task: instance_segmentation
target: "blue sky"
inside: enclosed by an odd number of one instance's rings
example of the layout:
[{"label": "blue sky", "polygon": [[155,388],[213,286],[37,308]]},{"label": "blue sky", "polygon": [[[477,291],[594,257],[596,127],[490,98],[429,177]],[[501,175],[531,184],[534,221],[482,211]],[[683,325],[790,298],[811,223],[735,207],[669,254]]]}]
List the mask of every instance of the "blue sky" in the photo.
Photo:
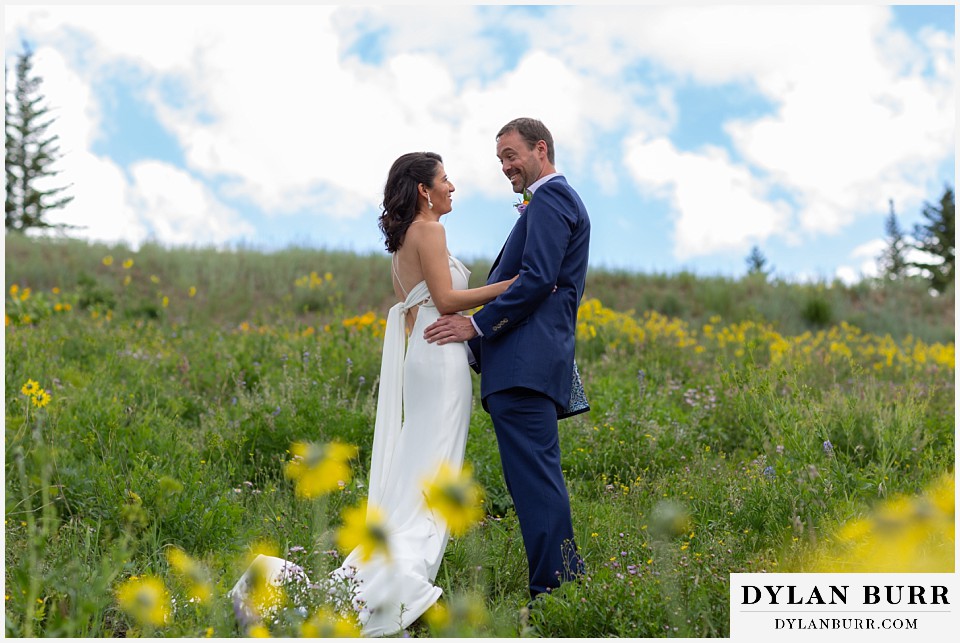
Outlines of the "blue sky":
[{"label": "blue sky", "polygon": [[393,158],[412,150],[437,151],[456,186],[453,212],[444,219],[451,252],[465,259],[495,256],[515,219],[514,197],[495,157],[494,134],[504,122],[521,115],[541,118],[555,134],[558,168],[581,193],[593,222],[591,266],[635,271],[740,276],[751,246],[758,245],[779,277],[798,280],[844,278],[847,282],[875,272],[890,198],[906,230],[955,178],[955,101],[954,10],[953,6],[801,5],[771,7],[703,4],[699,6],[282,6],[4,6],[5,56],[9,68],[23,38],[30,42],[64,152],[61,176],[73,183],[74,202],[53,218],[87,226],[80,235],[109,242],[237,246],[271,249],[295,245],[377,252],[383,248],[376,224],[383,182]]}]

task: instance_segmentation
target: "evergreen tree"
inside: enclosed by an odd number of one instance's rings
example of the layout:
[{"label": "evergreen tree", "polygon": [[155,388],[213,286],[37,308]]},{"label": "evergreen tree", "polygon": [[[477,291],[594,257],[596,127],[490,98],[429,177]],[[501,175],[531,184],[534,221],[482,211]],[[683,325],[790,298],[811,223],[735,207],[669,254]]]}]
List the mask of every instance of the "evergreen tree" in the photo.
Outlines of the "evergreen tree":
[{"label": "evergreen tree", "polygon": [[761,275],[766,279],[772,269],[767,267],[767,260],[760,250],[758,246],[754,245],[746,260],[748,270],[747,275]]},{"label": "evergreen tree", "polygon": [[58,135],[48,135],[47,130],[56,119],[48,117],[49,107],[44,105],[44,97],[40,91],[42,79],[32,73],[32,51],[25,42],[22,53],[18,55],[12,105],[10,99],[10,90],[5,87],[5,172],[6,178],[5,223],[7,231],[23,232],[32,228],[60,228],[73,227],[62,224],[54,225],[45,220],[47,213],[70,202],[74,197],[64,195],[66,186],[43,189],[50,183],[49,178],[59,174],[51,167],[60,157]]},{"label": "evergreen tree", "polygon": [[915,248],[926,254],[930,259],[911,262],[909,265],[919,268],[930,281],[932,288],[941,293],[954,281],[955,269],[955,204],[953,188],[947,186],[937,206],[925,203],[922,213],[925,220],[914,227]]},{"label": "evergreen tree", "polygon": [[885,278],[892,279],[900,279],[905,276],[908,265],[905,255],[908,245],[897,219],[892,198],[889,202],[890,211],[885,223],[885,229],[887,245],[879,259],[880,267]]}]

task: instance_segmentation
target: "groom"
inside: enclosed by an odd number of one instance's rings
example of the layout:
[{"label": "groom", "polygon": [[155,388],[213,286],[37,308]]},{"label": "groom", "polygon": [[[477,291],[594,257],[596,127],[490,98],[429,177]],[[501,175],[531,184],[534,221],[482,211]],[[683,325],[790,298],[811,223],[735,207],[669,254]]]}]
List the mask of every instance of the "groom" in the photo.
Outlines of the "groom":
[{"label": "groom", "polygon": [[554,165],[554,138],[540,120],[520,117],[506,124],[497,135],[497,157],[516,194],[533,193],[528,206],[522,211],[487,279],[489,283],[520,275],[507,290],[471,317],[447,315],[425,329],[425,340],[442,344],[469,341],[481,378],[481,396],[484,408],[490,413],[497,437],[505,481],[516,508],[528,560],[530,596],[534,597],[582,574],[583,565],[574,541],[569,499],[562,473],[557,414],[570,400],[578,303],[583,293],[589,252],[590,222],[585,206]]}]

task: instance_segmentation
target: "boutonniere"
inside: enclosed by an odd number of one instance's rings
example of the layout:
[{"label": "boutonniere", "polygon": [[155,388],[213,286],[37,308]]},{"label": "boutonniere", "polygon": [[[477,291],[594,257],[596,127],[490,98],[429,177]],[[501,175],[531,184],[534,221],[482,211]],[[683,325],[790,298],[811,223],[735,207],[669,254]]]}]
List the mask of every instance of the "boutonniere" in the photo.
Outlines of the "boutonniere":
[{"label": "boutonniere", "polygon": [[514,207],[517,209],[518,215],[522,215],[525,211],[532,198],[532,194],[529,190],[525,189],[522,195],[522,200],[514,204]]}]

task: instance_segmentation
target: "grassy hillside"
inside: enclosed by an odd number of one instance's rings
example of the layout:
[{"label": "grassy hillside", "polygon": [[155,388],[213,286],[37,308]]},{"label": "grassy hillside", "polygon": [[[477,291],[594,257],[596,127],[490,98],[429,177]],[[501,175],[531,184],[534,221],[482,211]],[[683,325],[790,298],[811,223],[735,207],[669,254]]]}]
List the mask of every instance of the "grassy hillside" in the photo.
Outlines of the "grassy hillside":
[{"label": "grassy hillside", "polygon": [[[389,279],[389,260],[384,253],[360,255],[342,252],[292,248],[270,254],[250,250],[220,251],[212,249],[167,249],[147,244],[135,253],[123,247],[88,244],[76,240],[40,241],[8,235],[6,241],[6,288],[15,283],[40,291],[54,287],[71,288],[81,285],[84,290],[103,296],[123,297],[124,305],[140,305],[146,310],[127,314],[147,314],[161,293],[172,301],[184,300],[192,286],[198,290],[192,311],[219,323],[262,322],[267,311],[275,315],[278,309],[310,319],[313,313],[328,312],[338,305],[348,311],[385,311],[394,300]],[[866,282],[849,287],[837,282],[826,284],[797,284],[753,278],[733,279],[688,274],[650,275],[593,269],[588,275],[585,297],[599,299],[604,305],[617,311],[655,312],[700,326],[716,315],[726,322],[769,322],[781,332],[793,334],[816,331],[844,321],[870,333],[902,339],[910,335],[931,343],[954,340],[954,289],[939,297],[931,296],[923,281],[909,280],[902,283]],[[313,271],[321,278],[328,273],[334,278],[336,300],[329,300],[321,288],[296,285]],[[480,285],[489,269],[488,260],[468,261],[473,274],[471,286]],[[134,262],[128,270],[121,266],[128,258]],[[113,263],[107,267],[102,261],[109,256]]]},{"label": "grassy hillside", "polygon": [[[318,581],[343,559],[336,546],[348,512],[366,497],[385,311],[391,299],[387,258],[295,249],[274,253],[115,248],[7,237],[5,269],[5,635],[10,636],[309,636],[357,633],[352,619],[325,611],[325,593],[309,592],[297,599],[310,618],[271,592],[260,625],[239,628],[226,594],[257,552],[280,555],[301,565]],[[407,632],[416,637],[726,637],[729,629],[729,573],[762,571],[943,572],[954,571],[955,351],[953,341],[953,294],[933,299],[916,283],[878,287],[803,286],[705,278],[592,273],[578,318],[577,357],[592,411],[561,422],[562,464],[570,494],[576,540],[588,570],[527,613],[526,564],[519,527],[502,476],[494,430],[475,393],[466,457],[485,496],[478,524],[450,542],[436,580],[445,593],[439,606]],[[333,442],[357,446],[357,455],[319,499],[300,498],[289,466],[295,453],[330,454]],[[478,283],[486,268],[472,265]]]}]

